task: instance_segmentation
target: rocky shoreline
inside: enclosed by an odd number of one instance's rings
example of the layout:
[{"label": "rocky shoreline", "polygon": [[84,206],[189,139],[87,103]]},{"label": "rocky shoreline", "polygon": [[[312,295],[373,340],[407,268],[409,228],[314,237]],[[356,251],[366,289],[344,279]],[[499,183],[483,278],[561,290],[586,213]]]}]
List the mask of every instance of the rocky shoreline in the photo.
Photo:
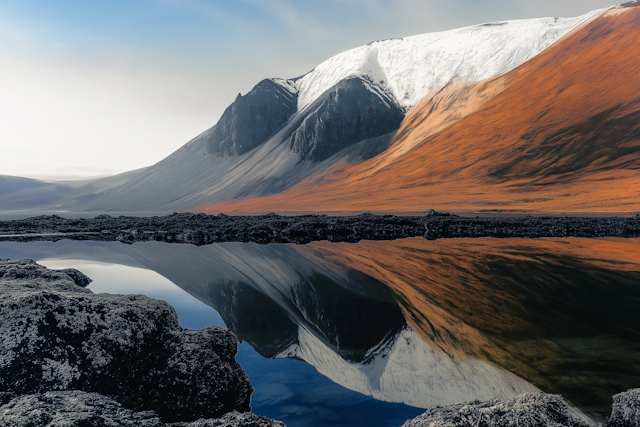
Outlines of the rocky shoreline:
[{"label": "rocky shoreline", "polygon": [[[54,421],[61,412],[68,418],[79,417],[77,423],[63,425],[126,425],[107,423],[108,417],[157,423],[194,422],[200,419],[216,419],[234,411],[245,413],[250,410],[250,399],[253,389],[245,372],[235,359],[238,343],[236,335],[225,329],[211,325],[198,331],[180,328],[175,309],[165,302],[140,295],[95,294],[85,287],[91,280],[77,270],[50,270],[30,260],[14,261],[0,259],[0,405],[0,425],[22,426],[57,425]],[[33,423],[33,417],[40,417],[41,421]],[[182,424],[188,426],[218,424]]]},{"label": "rocky shoreline", "polygon": [[[181,329],[175,310],[168,303],[139,295],[96,294],[85,288],[92,280],[76,269],[50,270],[30,260],[0,260],[0,425],[10,427],[64,426],[223,427],[285,427],[284,423],[251,414],[249,404],[253,389],[244,371],[235,360],[238,342],[234,334],[222,328],[210,326],[200,330]],[[541,393],[528,393],[511,399],[436,406],[416,418],[405,423],[403,427],[496,427],[501,426],[524,427],[546,426],[565,427],[594,426],[588,419],[569,407],[560,396]],[[613,414],[604,427],[640,427],[640,388],[614,396]]]},{"label": "rocky shoreline", "polygon": [[[402,427],[557,427],[591,427],[596,425],[576,410],[569,407],[561,396],[543,393],[527,393],[508,400],[494,400],[486,402],[476,402],[438,406],[431,408],[421,415],[404,423]],[[640,389],[633,389],[614,396],[612,415],[601,427],[640,427]]]},{"label": "rocky shoreline", "polygon": [[260,244],[281,243],[305,244],[314,241],[327,240],[333,242],[357,242],[361,240],[390,240],[422,236],[429,240],[445,238],[520,238],[571,237],[597,238],[606,237],[635,238],[640,237],[640,213],[630,217],[527,217],[472,218],[437,212],[431,210],[423,216],[404,216],[364,214],[356,216],[335,216],[319,215],[283,216],[272,214],[257,216],[238,216],[179,213],[158,217],[134,217],[101,215],[88,219],[66,219],[55,215],[41,216],[18,220],[0,221],[0,242],[5,241],[21,242],[71,240],[116,241],[127,243],[153,241],[190,244],[198,246],[226,242],[252,242]]}]

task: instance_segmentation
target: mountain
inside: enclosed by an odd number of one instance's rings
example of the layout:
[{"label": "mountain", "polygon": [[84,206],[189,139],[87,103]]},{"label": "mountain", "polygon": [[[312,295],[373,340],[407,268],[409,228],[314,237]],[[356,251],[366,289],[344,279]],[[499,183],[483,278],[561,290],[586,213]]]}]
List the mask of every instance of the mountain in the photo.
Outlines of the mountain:
[{"label": "mountain", "polygon": [[292,211],[415,211],[429,208],[460,211],[475,211],[483,209],[512,209],[530,211],[575,212],[619,212],[640,210],[640,82],[630,77],[640,73],[640,8],[633,2],[590,15],[546,50],[504,74],[484,80],[453,79],[432,90],[408,114],[387,150],[364,162],[337,165],[304,181],[277,195],[208,205],[207,210],[231,212]]},{"label": "mountain", "polygon": [[[32,202],[37,194],[43,195],[36,208],[78,211],[165,211],[195,209],[242,198],[250,200],[238,208],[254,210],[251,199],[276,194],[297,194],[298,188],[308,188],[309,179],[320,182],[346,164],[364,165],[398,155],[398,142],[416,116],[416,109],[455,87],[477,84],[507,73],[545,52],[576,30],[598,18],[605,11],[594,11],[577,18],[553,18],[491,23],[444,32],[374,42],[334,56],[303,76],[292,79],[265,79],[246,94],[240,95],[224,113],[218,123],[157,164],[132,174],[126,182],[115,185],[93,184],[97,188],[66,192],[50,190],[59,184],[44,186],[39,191],[18,188],[0,196],[0,203],[6,209],[36,207]],[[307,199],[296,209],[307,210],[318,207],[315,200]],[[451,92],[452,109],[457,109],[458,92]],[[290,196],[284,196],[285,204],[289,210]],[[260,209],[272,203],[259,201]]]}]

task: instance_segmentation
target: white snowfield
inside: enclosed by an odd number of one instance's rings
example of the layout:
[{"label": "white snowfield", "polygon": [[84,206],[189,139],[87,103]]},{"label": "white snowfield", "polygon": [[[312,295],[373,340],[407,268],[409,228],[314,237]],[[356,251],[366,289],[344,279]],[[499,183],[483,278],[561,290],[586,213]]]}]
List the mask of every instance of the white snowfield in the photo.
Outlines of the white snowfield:
[{"label": "white snowfield", "polygon": [[576,18],[550,18],[497,22],[441,32],[425,34],[399,39],[382,40],[341,53],[324,62],[296,82],[299,88],[298,111],[302,110],[341,80],[351,77],[362,77],[387,91],[400,107],[407,110],[414,106],[432,90],[444,87],[450,82],[456,80],[472,82],[488,79],[512,70],[540,53],[577,27],[602,14],[606,9],[593,11]]}]

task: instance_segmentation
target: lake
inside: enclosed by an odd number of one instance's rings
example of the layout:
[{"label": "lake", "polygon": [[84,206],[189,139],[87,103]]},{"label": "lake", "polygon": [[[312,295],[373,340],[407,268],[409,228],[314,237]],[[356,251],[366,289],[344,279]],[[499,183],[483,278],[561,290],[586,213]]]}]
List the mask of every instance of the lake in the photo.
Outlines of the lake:
[{"label": "lake", "polygon": [[248,243],[226,243],[198,247],[180,244],[75,242],[0,243],[0,258],[31,258],[50,268],[77,268],[94,280],[89,288],[96,292],[142,294],[167,301],[176,308],[182,327],[198,329],[211,324],[229,327],[241,341],[237,358],[255,387],[251,407],[257,414],[284,421],[288,426],[398,426],[433,405],[508,397],[534,390],[557,393],[596,421],[609,414],[613,394],[640,386],[640,264],[640,239],[457,239],[428,241],[420,237],[393,241],[363,241],[357,244],[317,242],[306,245],[260,245]]}]

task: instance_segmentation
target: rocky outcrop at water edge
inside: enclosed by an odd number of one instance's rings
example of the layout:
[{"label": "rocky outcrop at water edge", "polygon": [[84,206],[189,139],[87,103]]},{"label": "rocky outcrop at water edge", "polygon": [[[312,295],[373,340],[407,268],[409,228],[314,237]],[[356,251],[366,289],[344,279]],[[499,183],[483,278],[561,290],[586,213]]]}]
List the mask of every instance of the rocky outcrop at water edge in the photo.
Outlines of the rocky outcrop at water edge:
[{"label": "rocky outcrop at water edge", "polygon": [[50,270],[30,260],[14,261],[0,259],[0,405],[14,397],[54,391],[75,390],[101,393],[135,412],[154,411],[163,422],[192,421],[201,418],[219,417],[234,410],[249,411],[250,396],[253,390],[246,374],[236,361],[237,338],[229,331],[213,326],[198,330],[181,329],[175,310],[169,304],[141,295],[94,294],[76,283],[87,285],[89,279],[76,270],[67,272]]},{"label": "rocky outcrop at water edge", "polygon": [[267,419],[251,413],[240,413],[236,411],[225,414],[221,419],[202,419],[190,422],[181,422],[169,424],[164,424],[153,411],[145,411],[137,412],[123,408],[121,404],[98,393],[89,393],[75,390],[42,393],[22,396],[14,399],[0,407],[0,419],[5,427],[66,426],[163,427],[167,426],[178,427],[285,427],[284,423]]}]

